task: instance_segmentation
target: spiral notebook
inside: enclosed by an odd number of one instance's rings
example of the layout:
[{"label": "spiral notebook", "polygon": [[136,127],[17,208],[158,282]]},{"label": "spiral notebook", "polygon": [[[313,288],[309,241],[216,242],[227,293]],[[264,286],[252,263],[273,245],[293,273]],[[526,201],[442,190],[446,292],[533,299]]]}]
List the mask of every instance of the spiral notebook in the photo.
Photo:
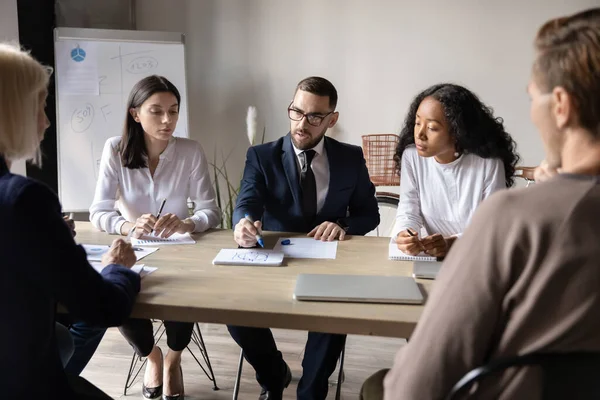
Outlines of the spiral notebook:
[{"label": "spiral notebook", "polygon": [[399,250],[393,238],[391,238],[389,245],[389,251],[388,256],[390,260],[403,261],[424,261],[435,262],[439,260],[435,257],[430,256],[423,253],[418,254],[420,255],[414,256],[408,255]]},{"label": "spiral notebook", "polygon": [[189,233],[183,234],[174,233],[171,237],[167,238],[162,238],[152,235],[146,235],[139,238],[131,238],[131,243],[135,246],[149,246],[172,245],[194,244],[196,243]]}]

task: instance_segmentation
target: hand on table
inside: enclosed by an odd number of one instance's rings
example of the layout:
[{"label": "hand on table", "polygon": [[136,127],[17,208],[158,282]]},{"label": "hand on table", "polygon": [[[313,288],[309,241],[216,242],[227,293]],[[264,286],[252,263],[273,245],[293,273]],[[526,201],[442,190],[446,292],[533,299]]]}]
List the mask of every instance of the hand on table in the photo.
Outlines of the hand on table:
[{"label": "hand on table", "polygon": [[156,236],[163,238],[168,238],[175,233],[180,233],[180,234],[193,232],[195,225],[192,220],[180,220],[175,214],[167,213],[159,218],[156,222],[154,226],[154,232]]},{"label": "hand on table", "polygon": [[76,235],[75,224],[74,220],[70,218],[71,217],[65,215],[64,217],[63,215],[63,219],[69,228],[73,237],[77,236]]},{"label": "hand on table", "polygon": [[431,256],[436,257],[444,257],[447,253],[449,249],[449,245],[446,239],[440,234],[437,233],[426,237],[421,240],[425,253]]},{"label": "hand on table", "polygon": [[423,244],[416,234],[411,235],[407,230],[403,230],[397,234],[395,239],[398,249],[404,253],[408,255],[416,256],[424,250]]},{"label": "hand on table", "polygon": [[338,239],[342,242],[345,238],[346,232],[341,226],[334,222],[326,221],[316,227],[306,235],[310,237],[314,237],[316,240],[327,241],[332,241]]},{"label": "hand on table", "polygon": [[124,239],[120,238],[114,240],[109,250],[102,258],[102,263],[104,266],[112,264],[118,264],[130,268],[136,263],[136,256],[131,244],[127,242]]},{"label": "hand on table", "polygon": [[248,248],[256,246],[257,242],[256,236],[262,227],[261,221],[255,221],[253,225],[248,219],[242,218],[236,225],[234,229],[234,239],[237,244],[242,247],[248,247]]}]

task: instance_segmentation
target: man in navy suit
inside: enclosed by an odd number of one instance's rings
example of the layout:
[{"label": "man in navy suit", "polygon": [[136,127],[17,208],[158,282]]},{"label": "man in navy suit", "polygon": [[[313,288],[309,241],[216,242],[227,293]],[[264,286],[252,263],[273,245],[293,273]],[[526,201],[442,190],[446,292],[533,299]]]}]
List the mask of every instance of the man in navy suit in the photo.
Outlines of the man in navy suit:
[{"label": "man in navy suit", "polygon": [[[233,217],[235,241],[242,247],[256,247],[256,234],[260,228],[271,231],[303,232],[318,240],[344,240],[346,235],[364,235],[378,226],[380,220],[374,186],[370,181],[361,147],[344,144],[325,136],[326,131],[336,124],[340,114],[335,109],[337,102],[337,90],[327,79],[309,76],[297,85],[293,101],[287,108],[292,127],[287,135],[273,142],[252,147],[248,151],[241,187]],[[259,399],[277,400],[282,398],[283,391],[290,383],[291,373],[277,348],[270,329],[228,326],[231,336],[243,349],[247,361],[253,366],[262,389]],[[340,354],[345,344],[345,335],[309,332],[303,363],[303,375],[298,385],[297,396],[298,400],[319,400],[327,398],[328,379],[335,369]],[[255,222],[251,223],[246,214]]]}]

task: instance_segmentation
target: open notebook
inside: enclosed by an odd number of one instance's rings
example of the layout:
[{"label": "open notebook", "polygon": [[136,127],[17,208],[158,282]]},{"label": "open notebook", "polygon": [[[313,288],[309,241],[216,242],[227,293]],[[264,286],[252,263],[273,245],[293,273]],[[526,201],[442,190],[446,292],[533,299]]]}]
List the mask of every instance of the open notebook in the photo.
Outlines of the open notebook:
[{"label": "open notebook", "polygon": [[131,238],[131,243],[135,246],[150,246],[171,245],[194,244],[196,243],[189,233],[183,234],[174,233],[171,237],[167,238],[162,238],[152,235],[145,235],[140,238]]},{"label": "open notebook", "polygon": [[415,256],[407,255],[397,248],[397,244],[395,243],[394,238],[390,238],[389,251],[388,255],[390,260],[409,261],[429,261],[434,262],[438,261],[436,257],[429,256],[424,253],[420,253],[419,255]]}]

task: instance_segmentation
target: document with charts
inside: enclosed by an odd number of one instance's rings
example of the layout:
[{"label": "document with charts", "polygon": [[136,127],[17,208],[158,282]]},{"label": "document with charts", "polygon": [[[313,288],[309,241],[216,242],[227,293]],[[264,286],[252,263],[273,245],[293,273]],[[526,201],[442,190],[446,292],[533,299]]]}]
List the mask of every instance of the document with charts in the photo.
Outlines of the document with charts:
[{"label": "document with charts", "polygon": [[256,248],[251,249],[222,249],[213,260],[213,265],[220,265],[265,266],[280,266],[283,261],[283,253],[271,250],[267,250]]},{"label": "document with charts", "polygon": [[150,246],[173,245],[194,244],[196,243],[189,233],[183,234],[174,233],[171,237],[167,238],[162,238],[152,235],[146,235],[139,238],[131,238],[132,245],[137,246]]}]

